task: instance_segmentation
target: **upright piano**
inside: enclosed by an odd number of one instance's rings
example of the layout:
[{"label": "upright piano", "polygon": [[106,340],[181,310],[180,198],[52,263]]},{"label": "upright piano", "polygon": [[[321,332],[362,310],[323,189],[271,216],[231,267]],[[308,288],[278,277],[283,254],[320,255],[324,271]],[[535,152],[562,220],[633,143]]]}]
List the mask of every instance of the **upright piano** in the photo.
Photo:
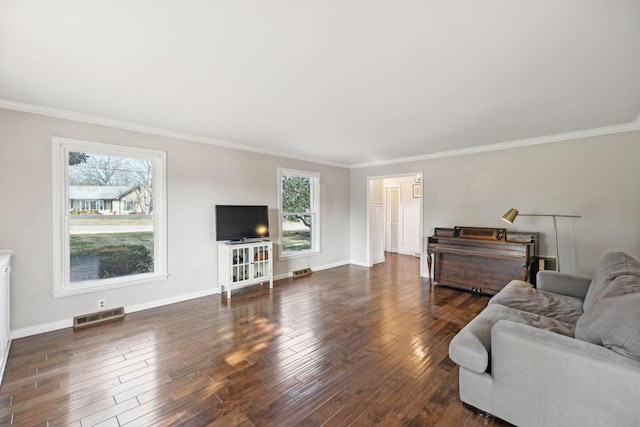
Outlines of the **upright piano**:
[{"label": "upright piano", "polygon": [[433,235],[427,238],[427,259],[430,278],[433,265],[433,279],[436,284],[462,289],[481,294],[494,295],[513,279],[528,281],[535,285],[535,277],[537,269],[537,244],[539,240],[538,232],[515,232],[500,228],[489,228],[457,226],[453,228],[436,228]]}]

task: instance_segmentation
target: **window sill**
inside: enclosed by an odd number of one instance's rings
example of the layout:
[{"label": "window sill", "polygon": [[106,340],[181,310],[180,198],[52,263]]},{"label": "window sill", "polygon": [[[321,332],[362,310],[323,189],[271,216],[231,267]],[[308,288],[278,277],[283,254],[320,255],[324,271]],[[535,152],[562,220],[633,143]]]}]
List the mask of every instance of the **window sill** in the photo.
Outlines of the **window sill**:
[{"label": "window sill", "polygon": [[300,258],[312,255],[316,255],[321,253],[321,250],[305,250],[307,251],[303,251],[292,253],[280,253],[278,258],[279,260],[283,260],[295,258]]},{"label": "window sill", "polygon": [[119,288],[131,286],[158,281],[166,280],[168,278],[168,274],[151,273],[147,274],[142,274],[133,279],[128,277],[126,278],[121,278],[105,279],[94,281],[81,282],[81,284],[69,285],[61,289],[52,291],[53,297],[58,298],[84,294]]}]

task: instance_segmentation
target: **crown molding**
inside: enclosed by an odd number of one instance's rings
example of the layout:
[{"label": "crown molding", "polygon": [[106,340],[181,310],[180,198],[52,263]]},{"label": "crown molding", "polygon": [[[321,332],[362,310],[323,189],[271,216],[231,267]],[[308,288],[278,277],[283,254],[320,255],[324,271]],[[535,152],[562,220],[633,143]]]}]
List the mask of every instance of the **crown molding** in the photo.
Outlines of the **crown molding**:
[{"label": "crown molding", "polygon": [[513,141],[439,152],[429,154],[363,163],[349,164],[320,160],[294,154],[264,149],[257,147],[209,137],[176,131],[120,120],[76,112],[0,98],[0,108],[92,124],[156,135],[166,137],[268,155],[287,158],[319,164],[350,169],[354,169],[428,160],[494,151],[577,139],[640,130],[640,111],[634,121],[629,123],[605,127]]},{"label": "crown molding", "polygon": [[167,129],[93,115],[11,100],[0,97],[0,108],[1,108],[52,117],[97,125],[144,133],[188,141],[207,144],[227,148],[292,159],[343,168],[349,168],[349,164],[321,160],[279,151],[264,149],[257,147],[233,142],[225,140],[187,133],[174,131]]},{"label": "crown molding", "polygon": [[445,151],[423,155],[371,162],[365,163],[353,164],[349,167],[353,169],[369,167],[412,162],[451,157],[494,151],[558,142],[578,139],[640,130],[640,111],[634,122],[618,125],[552,135],[519,140],[508,142],[484,145],[462,149]]}]

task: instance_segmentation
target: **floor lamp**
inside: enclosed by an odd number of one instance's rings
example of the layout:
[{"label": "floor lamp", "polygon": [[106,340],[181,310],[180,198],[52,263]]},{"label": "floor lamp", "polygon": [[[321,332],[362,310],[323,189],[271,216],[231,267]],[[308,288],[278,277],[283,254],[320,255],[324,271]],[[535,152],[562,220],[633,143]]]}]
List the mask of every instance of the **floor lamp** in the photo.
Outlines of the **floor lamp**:
[{"label": "floor lamp", "polygon": [[518,215],[525,216],[533,216],[552,217],[553,221],[555,238],[556,264],[556,271],[560,272],[560,264],[558,244],[558,235],[556,221],[556,217],[563,217],[580,218],[580,216],[572,215],[548,214],[520,214],[517,209],[511,207],[502,217],[503,220],[511,224],[513,223],[515,219]]}]

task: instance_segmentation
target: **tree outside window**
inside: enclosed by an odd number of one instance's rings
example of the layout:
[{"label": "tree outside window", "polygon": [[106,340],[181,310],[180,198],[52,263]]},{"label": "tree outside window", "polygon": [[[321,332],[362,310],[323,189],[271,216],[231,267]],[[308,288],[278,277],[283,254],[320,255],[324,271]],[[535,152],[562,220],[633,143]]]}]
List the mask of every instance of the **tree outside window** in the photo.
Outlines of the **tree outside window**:
[{"label": "tree outside window", "polygon": [[280,183],[280,215],[281,257],[300,255],[319,251],[318,214],[318,190],[319,174],[309,172],[280,169],[279,173]]}]

